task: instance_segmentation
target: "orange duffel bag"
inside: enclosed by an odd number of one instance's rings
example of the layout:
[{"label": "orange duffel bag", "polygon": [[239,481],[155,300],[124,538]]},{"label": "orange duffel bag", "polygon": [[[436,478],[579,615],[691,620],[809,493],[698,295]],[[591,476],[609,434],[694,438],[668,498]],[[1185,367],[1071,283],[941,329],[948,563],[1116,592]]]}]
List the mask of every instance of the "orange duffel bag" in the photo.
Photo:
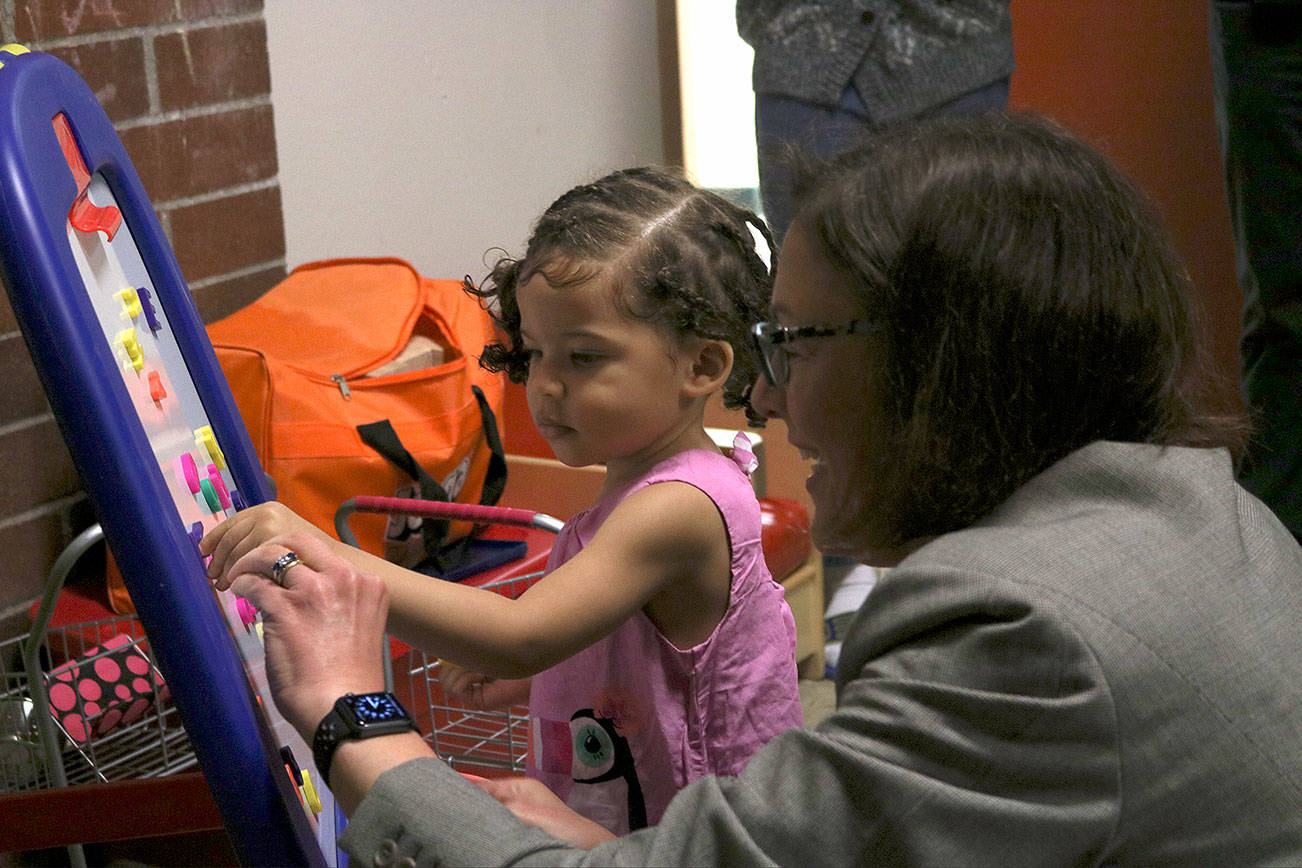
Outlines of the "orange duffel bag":
[{"label": "orange duffel bag", "polygon": [[[477,356],[494,337],[492,320],[459,281],[426,279],[403,259],[330,259],[300,266],[258,300],[207,329],[263,468],[275,483],[277,499],[333,536],[333,515],[343,501],[360,494],[496,504],[505,485],[506,468],[496,424],[503,402],[504,377],[480,368]],[[471,524],[358,514],[351,525],[361,548],[403,565],[439,575],[461,555]]]}]

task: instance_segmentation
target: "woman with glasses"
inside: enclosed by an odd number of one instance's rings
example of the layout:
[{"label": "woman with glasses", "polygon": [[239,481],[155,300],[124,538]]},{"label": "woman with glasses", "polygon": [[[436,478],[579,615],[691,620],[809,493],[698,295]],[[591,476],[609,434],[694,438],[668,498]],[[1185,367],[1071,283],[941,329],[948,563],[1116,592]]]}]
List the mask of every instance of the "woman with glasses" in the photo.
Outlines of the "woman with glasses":
[{"label": "woman with glasses", "polygon": [[[1206,409],[1206,373],[1196,352],[1188,281],[1142,195],[1106,160],[1066,131],[1033,117],[988,117],[929,121],[875,135],[805,184],[778,268],[770,320],[752,329],[765,366],[750,398],[756,411],[786,421],[790,439],[810,460],[815,537],[822,550],[889,567],[852,624],[837,668],[838,709],[815,728],[788,730],[759,751],[740,776],[698,780],[676,795],[658,825],[617,839],[590,826],[532,782],[488,782],[476,790],[435,758],[385,751],[379,738],[347,760],[339,782],[365,794],[343,839],[354,858],[407,857],[417,864],[1036,864],[1300,864],[1302,845],[1302,550],[1271,512],[1233,481],[1243,427]],[[318,658],[286,651],[288,668],[308,674],[335,661],[324,646]],[[258,599],[265,618],[294,621],[295,611]]]}]

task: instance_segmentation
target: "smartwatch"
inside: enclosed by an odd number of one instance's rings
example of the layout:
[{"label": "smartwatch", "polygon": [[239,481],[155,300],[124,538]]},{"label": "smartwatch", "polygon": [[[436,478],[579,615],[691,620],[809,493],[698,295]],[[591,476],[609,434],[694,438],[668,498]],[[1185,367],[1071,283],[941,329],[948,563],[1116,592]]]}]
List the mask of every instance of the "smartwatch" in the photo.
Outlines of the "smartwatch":
[{"label": "smartwatch", "polygon": [[362,694],[347,694],[337,699],[332,709],[323,719],[316,729],[313,740],[313,758],[323,780],[328,786],[330,765],[336,750],[344,740],[359,739],[419,730],[412,716],[391,692],[377,692]]}]

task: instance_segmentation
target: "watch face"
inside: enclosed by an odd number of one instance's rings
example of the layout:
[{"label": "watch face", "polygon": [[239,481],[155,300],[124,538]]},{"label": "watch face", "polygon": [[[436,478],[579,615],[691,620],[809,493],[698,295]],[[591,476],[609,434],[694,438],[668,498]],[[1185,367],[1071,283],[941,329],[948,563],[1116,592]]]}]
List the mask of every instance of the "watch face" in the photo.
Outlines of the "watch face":
[{"label": "watch face", "polygon": [[388,693],[375,693],[348,697],[347,702],[358,722],[364,725],[395,721],[404,721],[408,719],[408,715],[400,704]]}]

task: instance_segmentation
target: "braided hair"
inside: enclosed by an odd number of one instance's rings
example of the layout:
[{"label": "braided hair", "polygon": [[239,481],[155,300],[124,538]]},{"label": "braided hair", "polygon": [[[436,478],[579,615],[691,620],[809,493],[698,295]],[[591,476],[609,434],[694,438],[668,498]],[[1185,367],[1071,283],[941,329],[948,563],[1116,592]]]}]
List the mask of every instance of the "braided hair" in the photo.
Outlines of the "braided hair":
[{"label": "braided hair", "polygon": [[646,167],[621,170],[563,193],[538,219],[523,258],[501,257],[478,288],[466,277],[465,290],[480,297],[507,338],[485,347],[479,363],[490,371],[504,371],[512,382],[524,383],[528,376],[528,360],[522,345],[517,289],[539,274],[553,287],[577,286],[604,274],[613,283],[618,308],[626,314],[663,328],[668,335],[726,341],[732,346],[735,362],[722,394],[727,408],[744,408],[752,425],[763,421],[749,406],[749,392],[760,370],[748,327],[767,314],[776,262],[759,250],[757,232],[770,253],[775,249],[768,227],[752,212],[694,185],[678,173]]}]

